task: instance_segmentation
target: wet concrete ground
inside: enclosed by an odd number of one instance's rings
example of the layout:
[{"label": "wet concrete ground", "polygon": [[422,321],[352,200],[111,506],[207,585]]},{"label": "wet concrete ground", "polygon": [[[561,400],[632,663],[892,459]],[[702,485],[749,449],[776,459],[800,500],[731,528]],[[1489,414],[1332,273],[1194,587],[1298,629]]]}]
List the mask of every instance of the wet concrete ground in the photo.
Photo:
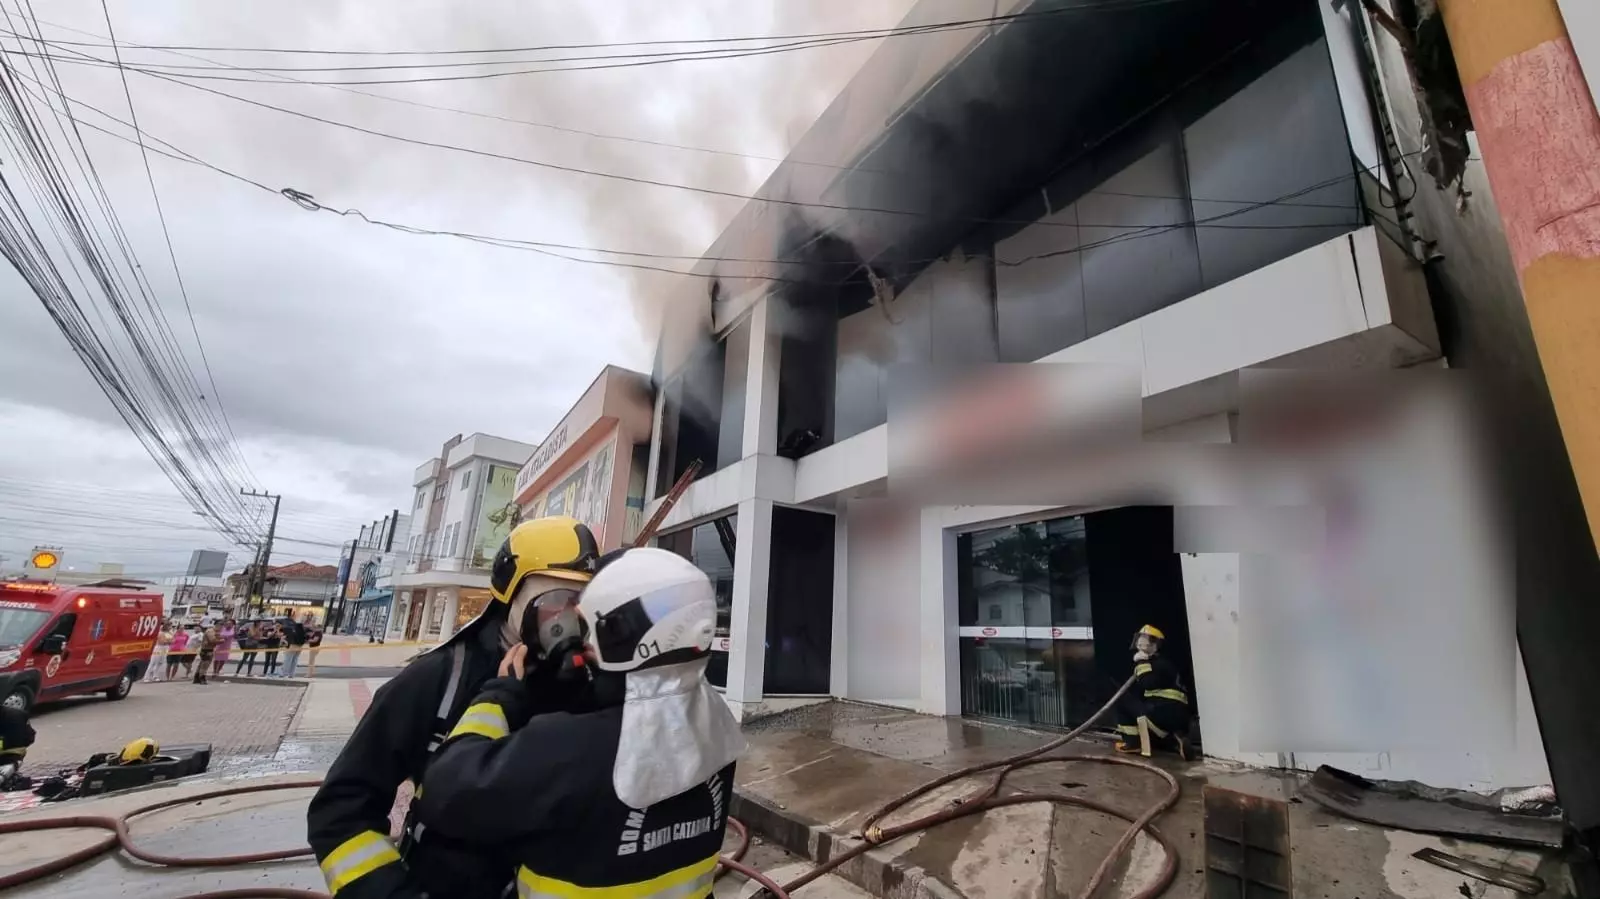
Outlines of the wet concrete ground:
[{"label": "wet concrete ground", "polygon": [[[1043,745],[1050,735],[838,702],[799,709],[747,726],[753,747],[740,766],[737,779],[743,794],[793,817],[841,834],[855,834],[871,809],[939,775]],[[1512,899],[1515,894],[1412,859],[1411,853],[1426,846],[1483,860],[1516,864],[1531,872],[1540,860],[1537,854],[1383,829],[1341,818],[1296,797],[1297,776],[1213,762],[1190,763],[1157,757],[1154,764],[1180,781],[1181,797],[1155,824],[1177,852],[1177,876],[1163,895],[1183,899],[1205,897],[1202,788],[1207,784],[1288,801],[1295,895],[1301,899],[1431,899],[1460,895],[1474,899]],[[1128,826],[1124,821],[1085,808],[1041,803],[1015,806],[955,821],[882,848],[882,855],[920,869],[961,894],[973,897],[1080,897],[1091,876]],[[1052,792],[1098,800],[1135,816],[1158,802],[1169,787],[1158,774],[1126,766],[1080,759],[1016,771],[1006,782],[1008,791]],[[1117,865],[1115,879],[1100,896],[1128,897],[1152,883],[1165,857],[1159,845],[1141,835]],[[945,787],[888,818],[889,826],[936,811],[988,784],[991,774]],[[1084,740],[1062,750],[1090,756],[1115,756],[1108,742]],[[1540,871],[1559,885],[1561,872]]]},{"label": "wet concrete ground", "polygon": [[[151,852],[196,857],[249,853],[304,846],[306,804],[309,788],[213,799],[180,806],[135,820],[130,830],[140,847]],[[210,869],[159,868],[134,861],[120,853],[111,853],[67,873],[6,892],[7,897],[50,899],[175,899],[204,891],[272,887],[320,890],[325,888],[314,861],[308,857],[277,862]],[[120,815],[134,808],[229,785],[284,783],[305,778],[279,776],[173,784],[7,816],[5,820],[26,820],[73,815]],[[93,843],[99,832],[83,830],[8,836],[0,846],[0,876]],[[810,865],[759,838],[752,843],[745,861],[780,880],[794,877]],[[865,899],[868,894],[837,878],[825,878],[795,894],[806,899]],[[753,896],[759,887],[731,874],[720,881],[714,894],[722,899]],[[737,843],[730,838],[729,852]]]},{"label": "wet concrete ground", "polygon": [[[1039,746],[1048,735],[853,704],[829,703],[748,725],[751,749],[737,770],[740,793],[794,822],[817,825],[841,836],[856,832],[869,810],[946,772]],[[978,899],[1080,896],[1089,877],[1128,825],[1088,809],[1036,804],[1016,806],[951,823],[875,851],[894,863],[922,870],[949,891]],[[1457,854],[1533,866],[1530,854],[1381,829],[1337,817],[1307,802],[1288,805],[1297,899],[1512,899],[1514,894],[1417,861],[1409,854],[1427,845]],[[133,833],[150,850],[206,856],[303,845],[306,789],[185,805],[136,822]],[[171,899],[203,890],[271,885],[321,889],[320,877],[309,859],[237,868],[201,870],[158,870],[112,855],[52,880],[9,892],[8,897]],[[1178,852],[1177,878],[1164,895],[1192,899],[1203,896],[1200,788],[1207,782],[1260,795],[1293,798],[1295,777],[1212,763],[1188,764],[1172,760],[1157,762],[1183,785],[1179,803],[1156,823]],[[1019,771],[1008,782],[1008,790],[1052,791],[1095,799],[1135,814],[1159,800],[1166,782],[1148,771],[1087,761],[1070,761]],[[212,774],[258,776],[234,780],[256,783],[304,779],[290,772],[324,770],[341,748],[350,728],[331,712],[322,717],[308,700],[279,749],[272,755],[222,761]],[[215,776],[206,782],[175,784],[7,815],[3,820],[121,812],[166,798],[215,788]],[[85,830],[4,838],[0,843],[0,875],[86,843],[94,836]],[[1141,836],[1098,898],[1128,897],[1150,882],[1164,855],[1157,844]],[[754,846],[752,860],[783,883],[810,866],[768,843]],[[890,824],[934,811],[978,788],[971,780],[944,788],[891,817]],[[828,877],[798,895],[858,899],[866,893]],[[1108,744],[1085,740],[1070,751],[1108,755]],[[1556,887],[1549,896],[1561,896],[1559,874],[1540,870]],[[328,688],[326,708],[336,709],[339,689]],[[717,895],[736,896],[738,884],[723,883]]]}]

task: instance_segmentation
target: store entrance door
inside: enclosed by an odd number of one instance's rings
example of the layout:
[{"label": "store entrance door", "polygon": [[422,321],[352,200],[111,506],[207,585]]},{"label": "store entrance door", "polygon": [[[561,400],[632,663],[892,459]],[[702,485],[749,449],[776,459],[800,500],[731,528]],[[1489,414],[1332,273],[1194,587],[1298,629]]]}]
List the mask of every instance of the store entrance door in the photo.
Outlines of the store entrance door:
[{"label": "store entrance door", "polygon": [[1060,728],[1074,726],[1095,709],[1082,699],[1094,686],[1094,658],[1083,519],[1075,516],[963,534],[958,541],[960,581],[959,625],[963,714],[973,717],[996,719],[1032,726]]}]

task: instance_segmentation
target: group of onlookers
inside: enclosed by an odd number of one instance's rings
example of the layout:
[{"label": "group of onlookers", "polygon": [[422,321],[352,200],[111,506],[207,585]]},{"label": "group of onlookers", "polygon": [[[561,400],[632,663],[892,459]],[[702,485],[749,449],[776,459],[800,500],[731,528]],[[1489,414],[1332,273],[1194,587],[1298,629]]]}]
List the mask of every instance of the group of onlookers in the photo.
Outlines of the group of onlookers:
[{"label": "group of onlookers", "polygon": [[[264,677],[296,677],[301,652],[310,649],[307,676],[314,676],[317,657],[324,633],[308,612],[302,622],[291,619],[262,619],[241,623],[230,617],[213,626],[178,625],[169,622],[158,637],[154,656],[147,673],[147,680],[160,681],[163,666],[167,680],[176,680],[179,668],[197,684],[207,684],[207,673],[221,675],[235,648],[240,652],[233,674],[254,675],[257,658],[261,657]],[[280,652],[284,666],[279,671]]]}]

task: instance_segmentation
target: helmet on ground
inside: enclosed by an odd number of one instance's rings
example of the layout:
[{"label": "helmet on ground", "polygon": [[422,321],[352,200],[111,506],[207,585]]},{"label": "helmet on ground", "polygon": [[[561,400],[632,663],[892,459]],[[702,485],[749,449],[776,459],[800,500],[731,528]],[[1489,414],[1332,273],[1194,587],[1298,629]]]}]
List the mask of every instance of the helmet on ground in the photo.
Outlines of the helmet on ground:
[{"label": "helmet on ground", "polygon": [[142,737],[127,743],[121,750],[118,757],[119,764],[133,764],[150,761],[155,758],[159,751],[158,745],[152,738]]},{"label": "helmet on ground", "polygon": [[717,616],[715,592],[708,576],[680,555],[657,548],[637,548],[613,558],[583,592],[579,607],[589,631],[586,641],[601,671],[622,672],[691,661],[709,654]]},{"label": "helmet on ground", "polygon": [[554,516],[530,520],[517,525],[510,533],[493,560],[490,577],[490,592],[497,601],[509,604],[525,578],[534,573],[560,579],[585,582],[593,576],[598,560],[597,542],[589,528],[574,518]]},{"label": "helmet on ground", "polygon": [[1158,649],[1166,639],[1164,633],[1153,625],[1146,624],[1137,631],[1129,648],[1138,649],[1141,638],[1148,638],[1152,646],[1152,651]]}]

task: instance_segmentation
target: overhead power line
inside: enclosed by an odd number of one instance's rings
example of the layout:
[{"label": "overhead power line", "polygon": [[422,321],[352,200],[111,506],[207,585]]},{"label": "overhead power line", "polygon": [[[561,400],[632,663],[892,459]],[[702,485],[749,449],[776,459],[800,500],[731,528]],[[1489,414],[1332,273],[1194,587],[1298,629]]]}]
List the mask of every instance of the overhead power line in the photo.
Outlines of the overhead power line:
[{"label": "overhead power line", "polygon": [[[128,83],[125,70],[120,70],[121,58],[107,0],[100,0],[112,49],[119,67],[120,79],[130,116],[130,126],[133,130],[141,153],[141,158],[169,258],[205,373],[212,390],[212,398],[223,418],[230,440],[237,442],[199,332],[181,269],[178,264],[174,246],[139,125],[137,112]],[[241,457],[248,471],[248,462]]]},{"label": "overhead power line", "polygon": [[[394,50],[249,47],[206,45],[124,43],[125,47],[139,50],[225,52],[264,54],[360,56],[437,56],[482,55],[612,49],[633,47],[702,46],[714,47],[763,41],[783,43],[841,39],[873,40],[1034,20],[1043,20],[1069,14],[1160,6],[1193,0],[1094,0],[1073,6],[915,25],[841,31],[700,38],[660,39],[633,41],[554,44],[493,48],[452,48],[429,50]],[[104,43],[63,41],[76,46],[105,47]]]},{"label": "overhead power line", "polygon": [[[209,410],[146,282],[99,176],[70,116],[48,107],[70,157],[83,176],[113,239],[107,240],[75,184],[66,175],[61,155],[38,114],[19,97],[17,72],[0,56],[0,138],[11,153],[0,173],[0,252],[28,284],[117,411],[184,496],[233,540],[248,540],[249,521],[224,485],[236,478],[226,473],[229,439],[209,422]],[[64,272],[37,227],[41,223],[55,240],[69,268]],[[133,303],[126,271],[145,303],[145,314]],[[47,61],[44,75],[35,68],[35,76],[60,83]],[[103,328],[97,331],[82,303],[87,302]],[[138,364],[131,367],[122,346],[130,349]],[[103,313],[110,310],[118,325],[114,329]],[[108,248],[114,245],[119,249],[122,266]],[[0,8],[14,29],[10,9]],[[22,197],[32,196],[32,211]],[[70,134],[62,119],[72,123]]]},{"label": "overhead power line", "polygon": [[[649,253],[428,228],[383,221],[356,209],[340,209],[321,204],[313,196],[292,188],[275,188],[207,161],[164,140],[147,134],[154,142],[171,150],[151,149],[158,155],[208,169],[265,192],[282,195],[305,209],[355,218],[368,224],[414,235],[451,237],[503,248],[529,251],[576,263],[645,270],[699,278],[746,277],[778,283],[816,283],[815,279],[746,272],[702,272],[614,260],[577,258],[557,250],[680,261],[707,261],[770,266],[816,266],[802,260]],[[1128,229],[1125,233],[1016,260],[996,260],[1001,266],[1019,266],[1036,259],[1079,253],[1128,240],[1157,235],[1174,229],[1190,227],[1253,230],[1288,230],[1321,229],[1340,225],[1336,222],[1292,224],[1238,224],[1225,221],[1271,205],[1354,211],[1355,205],[1303,202],[1299,198],[1354,177],[1359,173],[1353,172],[1269,199],[1257,201],[1181,197],[1106,191],[1107,195],[1157,199],[1179,199],[1236,204],[1238,208],[1198,219],[1145,225],[1123,223],[1111,224],[1057,223],[1015,219],[974,219],[981,223],[1071,228]],[[65,99],[126,127],[130,124],[76,98]],[[132,139],[85,121],[84,126],[132,144]],[[838,262],[832,265],[859,268],[859,262]]]}]

